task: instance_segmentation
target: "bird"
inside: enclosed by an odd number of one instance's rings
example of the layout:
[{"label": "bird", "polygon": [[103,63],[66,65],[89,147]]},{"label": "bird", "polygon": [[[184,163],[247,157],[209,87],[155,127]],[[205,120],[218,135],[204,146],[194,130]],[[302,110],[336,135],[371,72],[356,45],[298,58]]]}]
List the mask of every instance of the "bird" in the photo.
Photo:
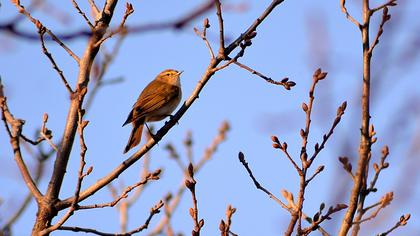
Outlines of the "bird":
[{"label": "bird", "polygon": [[123,125],[124,126],[131,123],[133,127],[127,144],[124,150],[124,154],[140,143],[142,135],[143,126],[148,122],[159,121],[170,115],[180,103],[182,96],[180,76],[183,72],[172,69],[166,69],[157,75],[156,78],[147,85],[140,94],[132,109]]}]

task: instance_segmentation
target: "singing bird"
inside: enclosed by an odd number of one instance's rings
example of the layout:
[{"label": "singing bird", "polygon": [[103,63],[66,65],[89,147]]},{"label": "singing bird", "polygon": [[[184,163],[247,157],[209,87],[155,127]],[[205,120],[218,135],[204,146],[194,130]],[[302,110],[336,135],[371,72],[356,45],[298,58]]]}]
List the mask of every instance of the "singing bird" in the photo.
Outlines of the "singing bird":
[{"label": "singing bird", "polygon": [[172,69],[168,69],[163,71],[152,81],[146,86],[139,96],[127,118],[123,125],[124,126],[127,124],[132,123],[133,127],[127,144],[124,150],[124,154],[132,148],[140,143],[141,140],[143,127],[146,122],[159,121],[170,115],[180,103],[182,95],[181,89],[180,76],[183,71],[179,71]]}]

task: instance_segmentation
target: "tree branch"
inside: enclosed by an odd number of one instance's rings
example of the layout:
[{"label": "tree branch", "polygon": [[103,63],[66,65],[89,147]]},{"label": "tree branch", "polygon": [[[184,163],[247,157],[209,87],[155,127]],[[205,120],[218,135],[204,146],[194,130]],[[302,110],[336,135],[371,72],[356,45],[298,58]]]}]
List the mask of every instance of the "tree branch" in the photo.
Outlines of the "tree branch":
[{"label": "tree branch", "polygon": [[[206,84],[214,74],[213,69],[223,60],[215,58],[216,60],[211,61],[203,75],[200,81],[199,80],[196,87],[190,96],[173,116],[157,133],[154,139],[150,140],[136,152],[118,166],[106,176],[96,182],[85,190],[80,193],[80,200],[81,201],[92,195],[100,189],[108,184],[115,179],[126,169],[137,161],[154,146],[155,146],[170,129],[177,124],[180,119],[195,101]],[[255,20],[248,29],[226,48],[225,52],[227,56],[242,42],[247,34],[256,30],[256,29],[272,11],[277,6],[285,0],[273,0],[260,17]],[[56,204],[57,209],[62,209],[70,206],[73,198],[68,198],[62,201],[61,201]]]}]

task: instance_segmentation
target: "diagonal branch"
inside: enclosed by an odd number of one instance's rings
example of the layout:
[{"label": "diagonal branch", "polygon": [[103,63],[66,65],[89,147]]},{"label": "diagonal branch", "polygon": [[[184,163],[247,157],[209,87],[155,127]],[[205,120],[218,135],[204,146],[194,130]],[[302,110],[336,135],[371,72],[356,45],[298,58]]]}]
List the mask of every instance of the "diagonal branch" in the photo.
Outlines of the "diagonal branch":
[{"label": "diagonal branch", "polygon": [[389,234],[396,229],[402,226],[405,226],[410,218],[412,216],[409,214],[405,214],[407,215],[402,215],[396,224],[391,228],[385,232],[377,235],[378,236],[385,236]]},{"label": "diagonal branch", "polygon": [[244,154],[241,152],[240,151],[238,156],[240,161],[247,171],[249,175],[257,189],[258,189],[264,192],[265,193],[272,199],[276,202],[283,208],[290,212],[293,210],[289,207],[273,194],[262,186],[257,180],[254,176],[248,164],[245,159]]},{"label": "diagonal branch", "polygon": [[[85,13],[82,11],[78,5],[79,4],[75,1],[77,0],[72,0],[72,3],[73,5],[81,16],[82,16],[88,25],[90,29],[93,29],[94,27],[90,21],[87,17]],[[91,3],[92,5],[92,2]]]},{"label": "diagonal branch", "polygon": [[197,28],[194,27],[194,31],[205,43],[209,51],[210,56],[213,61],[215,57],[213,50],[210,43],[207,38],[207,30],[210,26],[208,18],[205,18],[204,22],[203,23],[203,29],[201,33]]},{"label": "diagonal branch", "polygon": [[[371,54],[379,42],[379,40],[381,36],[383,33],[383,28],[386,22],[390,20],[391,19],[391,15],[388,14],[388,7],[384,6],[386,7],[383,7],[383,12],[380,24],[379,23],[379,28],[375,37],[375,38],[371,44],[368,51]],[[373,12],[375,11],[370,11]]]},{"label": "diagonal branch", "polygon": [[41,26],[38,30],[38,31],[40,38],[42,50],[43,52],[47,57],[50,61],[52,65],[54,70],[57,71],[69,94],[73,94],[73,91],[66,79],[64,75],[62,70],[59,68],[51,54],[48,50],[45,45],[44,36],[46,29],[45,27]]},{"label": "diagonal branch", "polygon": [[292,81],[288,81],[290,80],[286,77],[280,81],[276,81],[249,67],[237,61],[234,61],[233,63],[242,68],[248,71],[252,74],[254,74],[258,76],[263,79],[269,83],[283,86],[286,90],[290,90],[291,88],[292,87],[296,85],[296,83]]},{"label": "diagonal branch", "polygon": [[80,63],[80,60],[76,54],[74,54],[72,50],[67,46],[53,33],[48,28],[44,27],[40,21],[32,17],[29,12],[27,12],[25,8],[20,4],[20,0],[14,0],[12,1],[18,9],[19,13],[23,14],[24,15],[39,29],[43,27],[45,28],[46,33],[48,33],[54,41],[58,43],[71,57],[73,57],[78,64]]},{"label": "diagonal branch", "polygon": [[361,29],[362,25],[354,18],[349,14],[347,9],[345,5],[346,1],[347,0],[340,0],[340,4],[342,12],[346,15],[347,19],[348,19],[353,23],[360,29]]},{"label": "diagonal branch", "polygon": [[[150,140],[137,151],[124,161],[107,175],[96,182],[85,190],[80,193],[80,201],[81,201],[92,195],[115,179],[125,170],[136,162],[162,139],[163,136],[167,134],[170,129],[176,125],[181,118],[191,106],[199,96],[200,93],[204,87],[214,74],[213,69],[223,60],[216,58],[216,60],[211,61],[208,66],[201,79],[190,96],[176,113],[172,117],[157,133],[154,139]],[[272,2],[258,18],[249,26],[247,30],[243,33],[227,47],[225,51],[226,55],[230,54],[235,49],[239,46],[239,43],[243,41],[247,34],[256,30],[256,29],[277,6],[285,0],[273,0]],[[73,198],[68,198],[56,203],[57,209],[62,209],[70,206]]]}]

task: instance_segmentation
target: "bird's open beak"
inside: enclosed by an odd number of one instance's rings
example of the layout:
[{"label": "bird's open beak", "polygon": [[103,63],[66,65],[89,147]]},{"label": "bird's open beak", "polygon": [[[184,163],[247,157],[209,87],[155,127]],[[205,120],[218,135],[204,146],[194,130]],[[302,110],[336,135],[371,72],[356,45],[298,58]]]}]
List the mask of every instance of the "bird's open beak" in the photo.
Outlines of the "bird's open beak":
[{"label": "bird's open beak", "polygon": [[185,71],[179,71],[177,75],[179,76],[180,75]]}]

